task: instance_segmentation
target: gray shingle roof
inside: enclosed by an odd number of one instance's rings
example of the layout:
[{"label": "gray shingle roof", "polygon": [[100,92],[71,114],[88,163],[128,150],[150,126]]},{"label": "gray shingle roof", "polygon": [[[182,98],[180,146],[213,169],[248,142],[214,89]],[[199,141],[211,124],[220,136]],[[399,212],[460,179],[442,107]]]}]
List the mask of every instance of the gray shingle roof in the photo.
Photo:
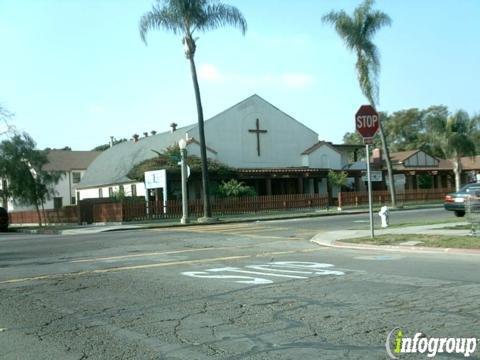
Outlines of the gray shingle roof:
[{"label": "gray shingle roof", "polygon": [[153,150],[160,152],[166,148],[178,142],[181,138],[185,138],[185,134],[197,125],[190,125],[179,129],[174,132],[166,132],[147,137],[141,138],[135,143],[131,141],[120,143],[106,150],[102,153],[91,163],[77,188],[86,188],[107,185],[131,182],[132,180],[127,177],[128,172],[136,165],[143,161],[158,156]]},{"label": "gray shingle roof", "polygon": [[101,152],[97,151],[78,151],[56,150],[50,150],[47,154],[47,158],[49,162],[43,167],[43,170],[50,171],[60,171],[81,170],[85,170],[92,162]]}]

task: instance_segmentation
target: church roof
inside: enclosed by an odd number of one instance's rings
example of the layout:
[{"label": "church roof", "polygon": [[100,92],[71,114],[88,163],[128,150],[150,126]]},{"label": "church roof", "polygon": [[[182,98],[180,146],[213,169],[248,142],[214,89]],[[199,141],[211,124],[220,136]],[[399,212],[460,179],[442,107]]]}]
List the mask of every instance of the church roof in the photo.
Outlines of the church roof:
[{"label": "church roof", "polygon": [[170,131],[146,137],[140,138],[137,142],[129,141],[117,144],[101,153],[90,165],[80,182],[78,188],[85,188],[131,182],[132,180],[127,177],[128,172],[136,165],[157,155],[153,150],[161,152],[166,148],[173,145],[178,142],[181,138],[185,138],[185,134],[197,125],[190,125],[178,129],[173,132]]},{"label": "church roof", "polygon": [[79,151],[57,150],[50,150],[47,154],[47,158],[49,162],[43,167],[43,170],[48,171],[60,171],[81,170],[85,170],[92,162],[101,152],[97,151]]},{"label": "church roof", "polygon": [[[197,124],[193,124],[179,129],[173,132],[169,131],[151,136],[140,138],[136,143],[132,141],[117,144],[100,154],[88,168],[78,187],[79,188],[90,188],[131,182],[127,175],[134,166],[144,161],[157,156],[153,150],[160,152],[166,148],[176,143],[188,133],[190,136],[195,135],[198,129]],[[270,103],[259,96],[255,94],[249,97],[205,121],[205,126],[215,124],[217,120],[222,120],[226,114],[235,114],[237,110],[242,111],[248,104],[257,102],[267,104],[272,108],[280,110]],[[315,135],[316,133],[284,112],[281,112],[290,120],[300,125],[307,130],[311,134]],[[215,148],[209,148],[207,145],[207,150],[214,154],[222,150]],[[195,139],[191,141],[197,143]]]},{"label": "church roof", "polygon": [[301,155],[308,155],[312,153],[318,149],[323,146],[327,146],[334,150],[338,152],[335,145],[330,142],[324,141],[319,141],[304,151],[303,151]]}]

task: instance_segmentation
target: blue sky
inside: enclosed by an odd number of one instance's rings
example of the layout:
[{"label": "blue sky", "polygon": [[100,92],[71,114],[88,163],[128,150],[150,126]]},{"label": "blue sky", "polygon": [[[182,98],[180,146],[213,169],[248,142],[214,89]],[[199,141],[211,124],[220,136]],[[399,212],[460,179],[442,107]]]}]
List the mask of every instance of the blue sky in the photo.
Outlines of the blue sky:
[{"label": "blue sky", "polygon": [[[153,32],[148,35],[148,47],[141,42],[138,32],[138,22],[141,15],[150,8],[153,0],[0,0],[0,38],[2,53],[0,64],[0,103],[16,115],[11,122],[20,130],[28,132],[37,142],[39,148],[71,146],[75,150],[87,150],[108,141],[110,135],[120,138],[150,130],[167,131],[172,121],[182,126],[196,122],[196,111],[190,73],[179,37],[165,32]],[[227,28],[200,35],[196,58],[206,119],[256,93],[320,134],[321,139],[340,142],[345,132],[354,130],[353,114],[365,100],[359,90],[354,69],[354,58],[331,27],[321,23],[321,16],[332,9],[351,11],[361,1],[327,0],[224,0],[240,9],[248,21],[248,30],[244,38],[237,29]],[[444,104],[452,110],[464,109],[472,114],[480,112],[480,49],[479,0],[378,0],[375,6],[389,14],[393,21],[392,27],[381,29],[375,39],[381,53],[380,98],[379,110],[391,112],[407,108]]]}]

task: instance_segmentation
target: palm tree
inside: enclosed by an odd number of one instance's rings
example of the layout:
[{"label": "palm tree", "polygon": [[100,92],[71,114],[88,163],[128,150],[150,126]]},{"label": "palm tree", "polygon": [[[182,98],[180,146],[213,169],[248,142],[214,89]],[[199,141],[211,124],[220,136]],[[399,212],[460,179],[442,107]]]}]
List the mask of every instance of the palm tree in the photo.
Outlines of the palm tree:
[{"label": "palm tree", "polygon": [[[388,15],[380,11],[371,9],[375,0],[366,0],[354,10],[353,16],[349,16],[346,12],[342,10],[337,12],[333,11],[323,16],[322,20],[333,25],[336,31],[344,41],[347,48],[355,53],[356,57],[356,68],[359,84],[362,92],[372,106],[375,108],[378,101],[378,77],[380,69],[380,60],[378,50],[372,39],[375,34],[381,27],[391,25],[391,20]],[[379,132],[386,161],[390,194],[392,206],[396,207],[396,199],[391,162],[385,135],[383,129],[382,123],[380,121]]]},{"label": "palm tree", "polygon": [[244,35],[247,28],[246,20],[237,8],[213,0],[157,0],[150,10],[141,17],[139,27],[141,39],[146,43],[146,35],[149,30],[156,30],[160,29],[170,31],[177,35],[181,35],[186,57],[189,60],[195,95],[197,109],[201,156],[202,182],[202,191],[205,219],[211,218],[211,209],[208,191],[208,174],[204,126],[204,118],[199,86],[194,58],[196,50],[196,42],[198,38],[194,36],[195,32],[202,32],[219,28],[226,25],[231,25],[240,29]]},{"label": "palm tree", "polygon": [[463,111],[459,111],[448,117],[435,117],[431,122],[432,134],[432,141],[443,151],[444,157],[450,159],[453,165],[453,170],[455,178],[455,183],[456,191],[460,190],[462,168],[461,157],[476,155],[476,149],[475,142],[472,136],[475,132],[476,124],[476,119],[469,117],[468,113]]}]

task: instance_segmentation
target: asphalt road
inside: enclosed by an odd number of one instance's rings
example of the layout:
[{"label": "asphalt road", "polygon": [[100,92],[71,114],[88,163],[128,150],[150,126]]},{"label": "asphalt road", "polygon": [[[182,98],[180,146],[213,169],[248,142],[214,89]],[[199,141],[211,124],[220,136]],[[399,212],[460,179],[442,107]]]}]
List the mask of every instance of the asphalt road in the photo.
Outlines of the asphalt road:
[{"label": "asphalt road", "polygon": [[[478,271],[480,257],[470,255],[397,253],[327,249],[308,242],[315,233],[337,229],[365,227],[366,215],[177,228],[113,232],[90,235],[60,236],[9,234],[0,236],[0,359],[343,359],[387,359],[385,343],[388,332],[397,326],[410,336],[419,331],[429,336],[450,337],[480,337],[480,278]],[[452,214],[439,210],[395,212],[391,223],[452,219]]]}]

